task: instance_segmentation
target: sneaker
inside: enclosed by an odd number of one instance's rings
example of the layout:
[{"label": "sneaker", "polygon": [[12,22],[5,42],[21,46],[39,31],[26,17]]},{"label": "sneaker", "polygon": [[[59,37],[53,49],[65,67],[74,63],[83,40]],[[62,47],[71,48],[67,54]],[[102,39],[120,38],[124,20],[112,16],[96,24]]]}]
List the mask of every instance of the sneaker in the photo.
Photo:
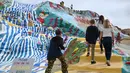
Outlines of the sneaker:
[{"label": "sneaker", "polygon": [[66,72],[61,72],[64,73],[68,73],[68,71]]},{"label": "sneaker", "polygon": [[89,51],[86,56],[88,57],[90,55]]},{"label": "sneaker", "polygon": [[96,61],[91,61],[91,64],[96,64]]},{"label": "sneaker", "polygon": [[110,63],[111,62],[106,62],[107,66],[111,66]]},{"label": "sneaker", "polygon": [[103,51],[99,52],[102,54],[103,54]]}]

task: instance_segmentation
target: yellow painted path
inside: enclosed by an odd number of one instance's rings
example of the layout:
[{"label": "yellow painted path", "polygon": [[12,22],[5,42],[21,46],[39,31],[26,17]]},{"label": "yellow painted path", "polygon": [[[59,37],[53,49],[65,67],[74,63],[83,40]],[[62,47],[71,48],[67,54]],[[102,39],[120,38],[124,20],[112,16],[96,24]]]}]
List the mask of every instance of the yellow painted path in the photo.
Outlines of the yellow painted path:
[{"label": "yellow painted path", "polygon": [[[69,69],[68,67],[69,73],[122,73],[121,69],[123,65],[122,61],[122,57],[118,55],[112,54],[111,62],[111,66],[108,66],[104,63],[106,63],[105,54],[104,53],[102,54],[101,55],[99,45],[97,42],[96,46],[95,55],[95,59],[97,63],[95,64],[91,64],[91,56],[87,57],[86,56],[87,52],[80,57],[80,62],[76,64],[72,65],[69,65]],[[81,38],[77,40],[85,41],[86,40]],[[63,73],[60,71],[56,71],[58,72],[54,72],[57,73]]]}]

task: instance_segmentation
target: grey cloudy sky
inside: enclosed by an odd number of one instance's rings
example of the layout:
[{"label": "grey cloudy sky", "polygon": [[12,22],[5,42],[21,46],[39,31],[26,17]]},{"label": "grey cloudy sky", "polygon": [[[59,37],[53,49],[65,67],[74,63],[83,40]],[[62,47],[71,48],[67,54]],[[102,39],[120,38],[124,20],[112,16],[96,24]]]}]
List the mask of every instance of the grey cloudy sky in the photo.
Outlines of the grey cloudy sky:
[{"label": "grey cloudy sky", "polygon": [[[113,24],[118,26],[122,28],[130,28],[130,0],[49,0],[56,3],[60,3],[58,2],[63,1],[65,2],[65,6],[69,6],[68,7],[72,4],[74,5],[74,9],[81,10],[89,10],[97,12],[98,14],[102,14],[103,15],[110,20]],[[47,1],[45,0],[16,0],[23,3],[29,3],[33,4],[38,3],[42,1]]]}]

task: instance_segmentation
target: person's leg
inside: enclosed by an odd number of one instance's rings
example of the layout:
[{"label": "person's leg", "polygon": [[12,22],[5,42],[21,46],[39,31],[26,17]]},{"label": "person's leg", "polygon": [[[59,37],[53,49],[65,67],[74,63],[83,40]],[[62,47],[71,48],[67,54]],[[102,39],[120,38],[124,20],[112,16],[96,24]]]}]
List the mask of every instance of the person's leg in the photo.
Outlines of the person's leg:
[{"label": "person's leg", "polygon": [[86,57],[87,56],[91,55],[90,54],[90,44],[88,44],[87,53]]},{"label": "person's leg", "polygon": [[107,55],[108,53],[107,57],[107,60],[110,60],[111,59],[112,49],[112,39],[110,37],[108,40],[108,46],[106,46],[110,49],[107,49]]},{"label": "person's leg", "polygon": [[100,42],[101,40],[100,44],[101,54],[103,53],[103,43],[102,42],[103,40],[101,38]]},{"label": "person's leg", "polygon": [[95,54],[95,44],[91,44],[91,49],[92,47],[91,52],[91,64],[95,64],[96,62],[94,58]]},{"label": "person's leg", "polygon": [[112,42],[111,38],[105,38],[103,39],[103,43],[105,50],[105,54],[107,62],[107,65],[110,66],[110,62],[109,64],[111,58],[112,46]]},{"label": "person's leg", "polygon": [[52,68],[55,61],[56,60],[48,60],[48,66],[45,71],[45,73],[51,73]]},{"label": "person's leg", "polygon": [[58,59],[60,60],[62,68],[62,73],[68,73],[68,69],[67,71],[68,66],[64,57],[65,56],[60,56]]},{"label": "person's leg", "polygon": [[95,58],[94,60],[95,52],[95,44],[91,44],[91,49],[92,47],[91,52],[91,57],[92,55],[91,60],[93,60],[94,62]]}]

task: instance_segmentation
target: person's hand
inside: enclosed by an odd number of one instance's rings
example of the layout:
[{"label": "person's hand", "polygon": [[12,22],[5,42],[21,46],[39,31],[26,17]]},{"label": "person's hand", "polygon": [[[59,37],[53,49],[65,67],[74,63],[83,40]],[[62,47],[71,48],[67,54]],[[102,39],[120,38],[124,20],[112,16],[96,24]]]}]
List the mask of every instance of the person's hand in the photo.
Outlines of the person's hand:
[{"label": "person's hand", "polygon": [[87,42],[86,40],[86,44],[90,44]]},{"label": "person's hand", "polygon": [[112,40],[112,46],[114,46],[114,40]]},{"label": "person's hand", "polygon": [[101,43],[100,39],[99,41],[99,45]]}]

